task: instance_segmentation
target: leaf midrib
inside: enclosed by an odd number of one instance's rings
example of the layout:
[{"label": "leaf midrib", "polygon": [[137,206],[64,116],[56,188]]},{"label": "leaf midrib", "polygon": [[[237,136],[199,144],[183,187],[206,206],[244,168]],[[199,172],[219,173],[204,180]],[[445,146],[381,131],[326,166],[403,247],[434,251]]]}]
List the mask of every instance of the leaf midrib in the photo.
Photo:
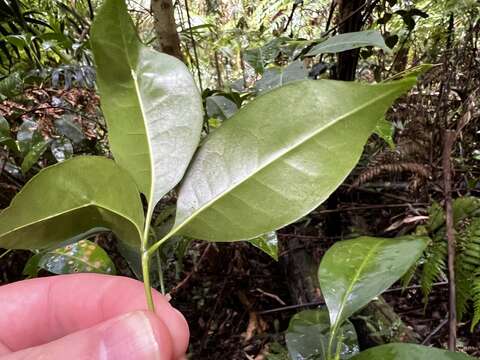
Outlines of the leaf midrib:
[{"label": "leaf midrib", "polygon": [[59,212],[25,224],[21,226],[15,227],[9,231],[4,233],[0,234],[1,237],[6,236],[29,226],[45,222],[58,216],[64,215],[74,211],[89,207],[91,206],[100,208],[117,215],[127,220],[134,225],[137,230],[140,238],[141,232],[135,221],[129,217],[125,215],[111,209],[107,207],[100,205],[95,202],[90,202],[80,206],[74,207],[65,211]]},{"label": "leaf midrib", "polygon": [[[145,171],[149,171],[150,182],[149,189],[143,189],[149,191],[149,194],[145,194],[148,200],[148,206],[155,206],[151,204],[153,195],[153,186],[154,182],[153,175],[153,168],[154,170],[152,155],[152,149],[146,118],[143,101],[141,97],[137,79],[137,74],[136,72],[138,64],[138,57],[137,59],[137,63],[133,64],[129,55],[129,50],[123,29],[123,25],[121,30],[120,30],[122,42],[125,51],[125,55],[131,71],[130,75],[134,84],[136,96],[140,110],[142,118],[142,122],[145,132],[144,133],[149,151],[147,155],[149,159],[150,169]],[[139,58],[143,45],[137,37],[136,39],[137,44],[136,49]],[[129,18],[129,25],[133,25]],[[118,11],[117,14],[121,14]],[[138,185],[140,189],[140,184],[138,184]],[[135,175],[133,178],[135,179]]]},{"label": "leaf midrib", "polygon": [[342,313],[345,307],[347,300],[348,296],[352,291],[355,284],[359,279],[361,274],[375,253],[378,248],[386,241],[384,240],[380,240],[374,244],[362,261],[362,262],[356,271],[341,301],[339,309],[337,313],[337,317],[334,324],[333,323],[333,328],[337,328],[339,324],[342,317]]}]

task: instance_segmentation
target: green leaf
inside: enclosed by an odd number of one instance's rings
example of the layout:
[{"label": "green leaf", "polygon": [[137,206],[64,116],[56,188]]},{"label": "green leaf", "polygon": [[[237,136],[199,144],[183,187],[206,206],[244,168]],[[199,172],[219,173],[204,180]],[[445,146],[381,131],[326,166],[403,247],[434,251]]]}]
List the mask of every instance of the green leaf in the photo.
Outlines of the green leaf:
[{"label": "green leaf", "polygon": [[206,98],[206,110],[208,117],[213,118],[217,118],[223,120],[230,118],[238,109],[237,105],[232,101],[224,96],[220,95],[214,95]]},{"label": "green leaf", "polygon": [[10,128],[8,121],[4,117],[0,115],[0,146],[5,145],[11,150],[18,153],[19,151],[18,146],[14,139],[11,137]]},{"label": "green leaf", "polygon": [[387,46],[380,32],[376,30],[368,30],[366,31],[352,32],[341,34],[331,37],[312,48],[305,56],[313,56],[325,53],[336,53],[358,48],[369,46],[374,46],[382,49],[386,52],[390,53],[391,49]]},{"label": "green leaf", "polygon": [[342,322],[366,305],[375,297],[379,295],[401,277],[415,262],[419,258],[426,246],[426,241],[422,238],[405,237],[393,239],[365,237],[361,237],[356,239],[337,242],[324,254],[318,273],[321,290],[330,314],[330,319],[334,329],[338,328]]},{"label": "green leaf", "polygon": [[377,122],[374,132],[376,134],[388,144],[390,148],[394,149],[395,145],[393,138],[394,128],[393,123],[392,123],[384,118],[381,119],[381,120]]},{"label": "green leaf", "polygon": [[276,232],[272,231],[250,240],[249,241],[251,244],[264,252],[276,261],[278,261],[278,240]]},{"label": "green leaf", "polygon": [[38,272],[39,268],[38,267],[38,263],[41,258],[43,254],[44,253],[37,253],[32,256],[29,259],[25,265],[23,270],[22,273],[30,278],[33,278],[38,276]]},{"label": "green leaf", "polygon": [[71,142],[67,138],[61,137],[63,138],[55,139],[51,144],[50,149],[52,154],[58,162],[64,161],[72,157],[73,155],[73,146]]},{"label": "green leaf", "polygon": [[20,126],[17,133],[17,139],[18,147],[21,153],[25,156],[30,150],[33,144],[39,142],[43,139],[42,135],[37,131],[38,126],[36,122],[32,120],[25,120]]},{"label": "green leaf", "polygon": [[25,174],[30,170],[32,166],[36,164],[48,147],[50,141],[46,140],[42,138],[36,138],[32,144],[28,152],[25,156],[22,162],[21,167],[22,173]]},{"label": "green leaf", "polygon": [[[330,332],[330,325],[327,309],[321,310],[306,310],[296,314],[291,318],[285,338],[291,359],[328,359],[327,351]],[[339,352],[340,359],[347,359],[359,352],[356,330],[350,322],[346,322],[340,330],[341,334],[336,340],[332,349],[333,353]]]},{"label": "green leaf", "polygon": [[272,63],[277,57],[280,54],[282,45],[289,39],[284,37],[280,37],[272,40],[263,46],[258,48],[249,49],[244,52],[244,57],[246,62],[251,65],[258,74],[263,74],[265,69],[265,65]]},{"label": "green leaf", "polygon": [[104,250],[95,243],[87,240],[81,240],[81,241],[43,253],[38,262],[38,267],[55,274],[68,274],[82,272],[112,274],[116,273],[115,267],[112,261]]},{"label": "green leaf", "polygon": [[199,142],[203,121],[202,100],[192,77],[187,68],[180,60],[144,46],[139,40],[133,23],[128,13],[124,0],[106,0],[96,16],[92,31],[91,42],[97,68],[97,81],[101,96],[102,107],[108,124],[110,145],[116,161],[132,175],[140,190],[148,198],[150,208],[180,181]]},{"label": "green leaf", "polygon": [[58,134],[62,135],[67,138],[71,140],[73,143],[77,144],[81,142],[86,138],[81,126],[74,121],[74,116],[70,114],[64,114],[61,118],[55,119],[54,124]]},{"label": "green leaf", "polygon": [[87,234],[103,229],[110,229],[123,241],[131,246],[139,246],[144,221],[143,210],[136,185],[129,175],[110,159],[92,156],[79,156],[44,169],[31,179],[16,196],[9,207],[0,212],[0,247],[11,249],[42,249],[74,237],[85,238]]},{"label": "green leaf", "polygon": [[0,115],[0,139],[5,138],[9,138],[11,137],[10,132],[10,127],[8,122],[5,117]]},{"label": "green leaf", "polygon": [[261,79],[257,81],[255,85],[257,92],[262,93],[284,85],[287,83],[298,80],[303,80],[308,78],[308,72],[305,67],[302,61],[299,60],[292,63],[285,67],[274,67],[266,69]]},{"label": "green leaf", "polygon": [[213,241],[231,241],[251,239],[284,226],[304,216],[325,200],[343,181],[359,159],[366,141],[375,127],[376,123],[397,96],[405,92],[416,82],[411,78],[386,84],[372,85],[323,80],[317,81],[310,80],[293,82],[267,93],[244,107],[205,140],[190,166],[179,191],[175,224],[170,234],[178,233],[194,238]]},{"label": "green leaf", "polygon": [[393,344],[388,344],[368,349],[369,350],[364,351],[352,358],[352,360],[429,360],[433,359],[438,360],[472,360],[476,358],[457,352],[451,352],[444,350],[414,344],[398,343]]},{"label": "green leaf", "polygon": [[29,46],[28,38],[24,35],[7,35],[0,38],[2,39],[0,40],[4,40],[14,46],[20,49],[22,49]]}]

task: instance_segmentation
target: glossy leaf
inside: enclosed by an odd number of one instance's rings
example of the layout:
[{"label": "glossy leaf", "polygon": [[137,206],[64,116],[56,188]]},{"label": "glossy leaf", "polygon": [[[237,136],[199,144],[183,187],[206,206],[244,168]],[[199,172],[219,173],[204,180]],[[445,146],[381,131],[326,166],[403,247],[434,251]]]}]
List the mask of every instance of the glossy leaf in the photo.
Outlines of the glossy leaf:
[{"label": "glossy leaf", "polygon": [[262,235],[256,238],[249,240],[251,244],[264,252],[276,261],[278,261],[278,238],[276,233],[277,232],[273,231]]},{"label": "glossy leaf", "polygon": [[376,30],[365,30],[367,31],[352,32],[341,34],[331,37],[312,48],[306,55],[309,56],[313,56],[325,53],[336,53],[354,49],[362,47],[371,46],[379,47],[380,48],[387,52],[391,52],[391,49],[386,44],[380,32]]},{"label": "glossy leaf", "polygon": [[[316,359],[327,359],[328,355],[328,344],[330,333],[330,327],[328,311],[325,309],[321,310],[306,310],[296,314],[291,318],[285,338],[291,359],[299,360]],[[334,355],[338,350],[339,359],[347,359],[359,352],[359,348],[356,331],[351,322],[346,322],[339,331],[339,336],[333,345],[332,352]]]},{"label": "glossy leaf", "polygon": [[109,141],[116,161],[132,175],[141,191],[153,205],[180,181],[199,142],[203,121],[202,101],[191,74],[181,61],[171,56],[158,52],[143,45],[139,40],[133,23],[128,13],[124,0],[106,0],[96,16],[92,31],[91,41],[97,68],[97,81],[101,96],[101,102],[109,130]]},{"label": "glossy leaf", "polygon": [[475,358],[459,352],[451,352],[444,350],[414,344],[398,343],[393,344],[388,344],[368,349],[369,350],[364,351],[352,358],[352,360],[429,360],[433,359],[438,360],[474,360]]},{"label": "glossy leaf", "polygon": [[329,249],[323,257],[319,269],[318,274],[320,285],[330,316],[332,327],[336,328],[345,320],[389,287],[403,275],[415,262],[419,258],[428,243],[422,238],[407,237],[394,239],[365,237],[361,237],[356,239],[337,242]]},{"label": "glossy leaf", "polygon": [[43,253],[38,262],[37,266],[54,274],[68,274],[82,272],[113,274],[116,272],[114,264],[105,251],[95,243],[87,240],[81,240],[81,241]]},{"label": "glossy leaf", "polygon": [[103,229],[111,229],[123,241],[131,246],[138,246],[144,221],[143,210],[136,186],[130,176],[110,159],[92,156],[79,156],[44,169],[31,179],[16,196],[9,207],[0,212],[0,247],[10,249],[43,249],[74,237],[85,238],[87,234]]},{"label": "glossy leaf", "polygon": [[176,222],[171,233],[178,233],[194,238],[213,241],[230,241],[251,239],[290,223],[302,217],[320,204],[340,185],[359,159],[366,141],[375,127],[376,123],[396,97],[408,90],[416,82],[413,78],[384,84],[371,85],[323,80],[317,81],[296,81],[267,93],[244,107],[205,140],[190,166],[180,189],[177,205]]}]

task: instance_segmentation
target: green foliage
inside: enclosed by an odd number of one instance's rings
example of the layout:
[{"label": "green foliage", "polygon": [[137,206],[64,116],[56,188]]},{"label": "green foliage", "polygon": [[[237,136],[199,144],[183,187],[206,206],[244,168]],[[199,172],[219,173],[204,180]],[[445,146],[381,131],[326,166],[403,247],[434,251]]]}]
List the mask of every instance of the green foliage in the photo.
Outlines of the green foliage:
[{"label": "green foliage", "polygon": [[113,230],[120,239],[131,247],[139,247],[143,222],[142,206],[134,181],[113,161],[102,157],[80,156],[47,168],[43,170],[29,181],[15,198],[9,207],[3,210],[0,215],[0,243],[3,248],[24,249],[42,249],[56,245],[68,239],[82,239],[93,232],[108,229]]},{"label": "green foliage", "polygon": [[[328,311],[325,309],[320,310],[306,310],[296,314],[291,318],[288,329],[285,336],[287,346],[291,359],[328,359],[328,353],[327,353],[330,331],[330,324]],[[356,331],[352,324],[346,320],[338,331],[339,335],[332,347],[332,352],[339,355],[338,359],[347,359],[359,352],[359,348]]]},{"label": "green foliage", "polygon": [[[330,81],[297,81],[269,92],[244,107],[205,140],[193,161],[179,190],[175,225],[171,232],[195,238],[213,241],[230,241],[250,239],[283,226],[303,216],[316,207],[331,194],[351,170],[360,156],[364,145],[379,118],[395,98],[412,86],[414,80],[409,78],[404,80],[371,86],[359,84]],[[316,111],[319,100],[322,104],[322,111]]]},{"label": "green foliage", "polygon": [[[473,301],[473,311],[472,330],[480,320],[480,203],[480,199],[468,196],[455,199],[453,203],[454,223],[457,241],[457,248],[455,261],[457,297],[456,301],[458,318],[462,318],[467,314],[469,307],[469,302]],[[429,219],[427,227],[431,240],[425,252],[420,281],[422,288],[426,304],[434,282],[446,278],[447,244],[445,225],[445,214],[438,203],[434,203],[429,210]]]},{"label": "green foliage", "polygon": [[255,87],[258,94],[265,92],[284,85],[290,82],[294,81],[307,79],[308,73],[302,61],[297,60],[284,67],[271,67],[265,70],[262,78],[256,82]]},{"label": "green foliage", "polygon": [[87,47],[87,32],[89,25],[89,19],[87,13],[86,1],[77,1],[75,7],[65,4],[59,0],[37,1],[26,2],[18,0],[0,2],[0,31],[2,35],[0,39],[0,67],[6,73],[18,70],[26,70],[48,66],[53,66],[74,61],[90,62]]},{"label": "green foliage", "polygon": [[276,261],[278,261],[278,240],[276,232],[272,230],[272,232],[267,233],[256,238],[249,240],[250,243],[264,252]]},{"label": "green foliage", "polygon": [[72,244],[38,253],[30,259],[28,264],[25,267],[24,273],[32,277],[36,276],[40,268],[54,274],[68,274],[85,272],[94,273],[115,274],[116,271],[113,263],[106,252],[97,244],[88,240],[82,240]]},{"label": "green foliage", "polygon": [[98,75],[97,81],[102,98],[102,106],[109,128],[109,142],[117,163],[128,171],[135,180],[140,190],[146,197],[149,203],[149,215],[157,202],[180,181],[199,142],[203,119],[202,103],[200,95],[188,70],[182,62],[177,59],[144,46],[139,40],[133,23],[123,0],[108,0],[98,13],[92,29],[92,44]]},{"label": "green foliage", "polygon": [[305,55],[308,56],[313,56],[325,53],[336,53],[354,49],[363,47],[372,46],[378,47],[387,52],[391,52],[391,49],[386,44],[380,32],[376,30],[366,30],[368,31],[352,32],[338,35],[331,37],[315,46]]},{"label": "green foliage", "polygon": [[389,147],[393,149],[395,146],[393,139],[393,135],[394,129],[393,123],[392,123],[387,120],[383,118],[377,123],[374,132],[377,135],[387,143]]},{"label": "green foliage", "polygon": [[332,338],[336,338],[338,329],[345,320],[398,280],[412,265],[422,253],[426,246],[424,238],[411,238],[411,237],[392,239],[362,237],[352,240],[341,241],[334,244],[323,257],[318,273],[322,293],[329,311],[332,328]]},{"label": "green foliage", "polygon": [[[358,349],[355,330],[346,319],[360,309],[398,280],[421,255],[427,245],[424,237],[409,237],[393,239],[362,237],[356,239],[337,242],[324,255],[318,271],[319,282],[328,310],[312,310],[301,312],[292,318],[286,334],[286,342],[292,359],[319,359],[334,360],[351,358],[356,359],[428,359],[431,352],[428,347],[404,348],[397,348],[396,345],[387,349],[382,346],[370,349],[357,355]],[[454,353],[439,352],[433,354],[442,354],[446,358],[456,358]],[[413,349],[416,353],[416,357],[406,356]]]},{"label": "green foliage", "polygon": [[[207,135],[191,163],[190,159],[198,143],[202,122],[201,101],[191,76],[179,61],[163,54],[158,54],[140,43],[122,0],[106,0],[93,25],[92,43],[97,64],[98,78],[115,161],[94,157],[77,157],[43,170],[29,182],[0,216],[0,246],[7,248],[45,248],[66,240],[74,241],[100,229],[111,229],[127,246],[140,248],[143,274],[149,308],[153,309],[149,265],[149,261],[159,247],[174,236],[179,235],[212,241],[234,241],[254,238],[295,221],[323,202],[342,182],[357,162],[372,131],[391,103],[415,83],[415,77],[374,85],[328,81],[296,81],[271,91],[248,103],[218,129]],[[342,271],[326,254],[320,270],[333,328],[328,341],[329,355],[346,318],[397,279],[415,259],[422,240],[367,239],[338,243],[329,254],[343,247],[361,273],[350,279],[351,271]],[[179,189],[175,222],[166,235],[150,229],[151,216],[156,203],[184,177]],[[334,277],[337,282],[344,280],[344,293],[340,303],[325,287]],[[142,212],[140,192],[147,196],[148,206],[146,218]],[[34,138],[27,132],[24,137],[28,142]],[[403,256],[408,241],[409,253]],[[378,274],[386,276],[378,282]]]}]

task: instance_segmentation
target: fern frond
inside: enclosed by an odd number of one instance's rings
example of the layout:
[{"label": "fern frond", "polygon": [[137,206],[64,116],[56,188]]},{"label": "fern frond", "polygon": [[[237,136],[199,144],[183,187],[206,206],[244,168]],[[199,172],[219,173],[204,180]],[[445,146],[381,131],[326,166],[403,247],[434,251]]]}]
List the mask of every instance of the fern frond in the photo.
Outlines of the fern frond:
[{"label": "fern frond", "polygon": [[352,185],[355,187],[359,186],[367,182],[384,174],[396,175],[404,173],[409,172],[418,176],[422,178],[428,178],[430,175],[430,171],[427,166],[419,163],[411,162],[400,162],[396,163],[376,165],[368,168],[362,172]]},{"label": "fern frond", "polygon": [[471,331],[473,332],[474,329],[477,324],[480,320],[480,269],[476,272],[471,285],[471,290],[472,298],[473,302],[474,314],[471,325]]},{"label": "fern frond", "polygon": [[414,276],[417,271],[418,265],[419,265],[419,261],[418,261],[410,267],[407,271],[400,279],[401,284],[403,289],[401,290],[403,291],[409,286]]},{"label": "fern frond", "polygon": [[455,225],[459,222],[467,218],[474,217],[480,217],[480,198],[473,197],[469,196],[459,197],[459,198],[455,199],[452,205]]},{"label": "fern frond", "polygon": [[444,234],[439,232],[433,239],[432,243],[427,250],[426,253],[425,263],[423,265],[420,283],[424,297],[425,305],[428,301],[428,297],[432,289],[433,283],[444,275],[446,267],[447,249],[447,243],[444,239]]},{"label": "fern frond", "polygon": [[428,212],[429,217],[427,225],[431,233],[437,231],[440,227],[444,225],[445,219],[445,214],[443,209],[438,202],[433,202],[431,206],[429,207]]},{"label": "fern frond", "polygon": [[466,304],[469,299],[473,300],[474,310],[474,318],[472,324],[473,327],[480,319],[480,217],[470,220],[466,220],[459,222],[459,226],[463,226],[457,237],[458,241],[458,248],[456,260],[456,276],[457,298],[457,310],[460,319],[465,312],[466,308]]},{"label": "fern frond", "polygon": [[461,260],[461,256],[457,256],[455,270],[456,296],[456,310],[458,319],[462,320],[467,311],[468,300],[471,300],[472,294],[472,272],[468,271]]},{"label": "fern frond", "polygon": [[462,263],[464,268],[472,274],[480,269],[480,217],[473,219],[466,227],[462,232],[459,237],[459,251],[461,255],[460,260]]}]

